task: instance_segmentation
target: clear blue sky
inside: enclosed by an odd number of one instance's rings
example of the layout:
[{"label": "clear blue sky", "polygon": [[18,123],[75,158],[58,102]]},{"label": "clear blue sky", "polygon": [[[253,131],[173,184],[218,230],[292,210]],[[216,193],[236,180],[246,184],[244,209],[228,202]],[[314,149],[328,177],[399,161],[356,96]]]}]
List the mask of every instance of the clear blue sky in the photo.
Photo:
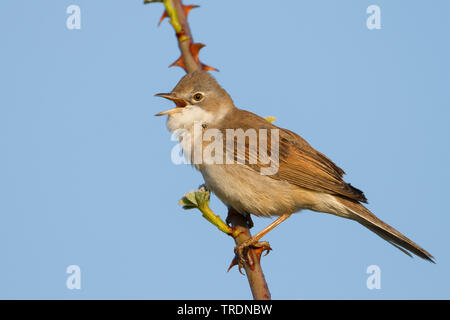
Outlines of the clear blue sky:
[{"label": "clear blue sky", "polygon": [[[26,1],[0,0],[0,298],[46,298],[245,299],[251,297],[246,278],[235,270],[225,273],[233,254],[233,241],[203,220],[198,211],[184,211],[176,204],[180,197],[203,182],[200,174],[188,166],[175,166],[169,159],[173,145],[163,119],[152,116],[170,105],[152,95],[170,90],[184,73],[179,69],[166,67],[179,56],[173,30],[166,21],[157,29],[157,22],[162,12],[162,4],[144,6],[141,1],[72,0]],[[436,256],[437,265],[410,258],[353,221],[307,211],[296,215],[266,236],[275,250],[262,261],[273,298],[288,299],[330,298],[369,299],[450,298],[449,213],[446,204],[449,197],[450,80],[449,1],[437,1],[284,1],[284,7],[272,1],[253,8],[254,1],[196,1],[202,6],[189,15],[194,39],[208,45],[201,53],[202,61],[220,69],[216,79],[231,93],[236,105],[265,116],[277,116],[277,125],[294,130],[347,171],[346,180],[366,192],[372,211]],[[73,3],[81,7],[81,30],[66,29],[66,8]],[[380,5],[382,30],[366,29],[366,8],[373,4]],[[81,290],[66,289],[66,267],[75,264],[81,267]],[[378,265],[381,269],[381,290],[367,290],[367,266]],[[211,206],[224,218],[227,210],[215,197]],[[271,221],[255,218],[255,232]]]}]

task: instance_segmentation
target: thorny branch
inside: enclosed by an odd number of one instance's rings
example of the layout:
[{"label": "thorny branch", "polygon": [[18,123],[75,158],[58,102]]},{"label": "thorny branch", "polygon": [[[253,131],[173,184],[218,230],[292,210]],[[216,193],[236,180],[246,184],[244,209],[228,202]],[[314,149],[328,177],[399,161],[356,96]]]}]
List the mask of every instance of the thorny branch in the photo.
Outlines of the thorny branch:
[{"label": "thorny branch", "polygon": [[[194,43],[192,35],[187,21],[187,17],[190,11],[199,6],[191,5],[183,5],[182,0],[144,0],[145,4],[157,2],[163,3],[165,9],[163,14],[160,19],[159,24],[166,18],[170,19],[169,21],[175,31],[176,36],[181,54],[179,58],[169,66],[178,66],[184,69],[188,74],[197,70],[219,71],[199,61],[199,52],[205,45],[201,43]],[[196,199],[202,201],[206,201],[205,195],[197,192],[204,192],[202,189],[185,196],[181,201],[186,209],[197,208],[202,212],[204,217],[209,221],[213,223],[222,231],[234,238],[236,246],[251,238],[251,235],[246,218],[231,208],[229,210],[227,220],[230,226],[225,223],[209,209],[209,191],[206,204],[203,202],[200,206],[189,201],[188,195],[191,195],[191,200]],[[249,253],[252,264],[245,263],[244,268],[252,293],[254,299],[261,300],[269,300],[271,297],[260,263],[261,252],[251,249],[250,248]],[[186,208],[184,200],[188,201],[191,207]],[[230,268],[236,264],[234,259]]]}]

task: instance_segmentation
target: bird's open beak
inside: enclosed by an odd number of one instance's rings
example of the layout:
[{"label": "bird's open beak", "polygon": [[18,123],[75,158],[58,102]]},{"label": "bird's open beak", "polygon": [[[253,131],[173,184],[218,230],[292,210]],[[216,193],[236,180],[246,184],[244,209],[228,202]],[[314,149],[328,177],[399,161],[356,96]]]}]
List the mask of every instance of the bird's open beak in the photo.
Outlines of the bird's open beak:
[{"label": "bird's open beak", "polygon": [[176,105],[174,108],[155,114],[155,116],[169,115],[172,114],[177,113],[182,111],[184,107],[186,107],[188,103],[187,102],[186,100],[179,98],[176,97],[169,93],[157,93],[159,94],[155,94],[155,96],[165,98],[174,102]]}]

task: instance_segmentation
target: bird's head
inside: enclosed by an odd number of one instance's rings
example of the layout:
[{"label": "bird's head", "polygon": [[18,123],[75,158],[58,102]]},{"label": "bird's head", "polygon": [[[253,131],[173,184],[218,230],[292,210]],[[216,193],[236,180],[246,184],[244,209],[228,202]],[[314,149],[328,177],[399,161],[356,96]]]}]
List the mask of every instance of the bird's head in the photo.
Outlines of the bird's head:
[{"label": "bird's head", "polygon": [[155,116],[169,115],[169,121],[176,122],[175,127],[181,127],[185,128],[197,121],[211,123],[219,120],[230,111],[234,107],[232,99],[228,94],[207,71],[195,71],[184,76],[170,93],[158,93],[156,96],[168,99],[175,103],[175,107],[157,114]]}]

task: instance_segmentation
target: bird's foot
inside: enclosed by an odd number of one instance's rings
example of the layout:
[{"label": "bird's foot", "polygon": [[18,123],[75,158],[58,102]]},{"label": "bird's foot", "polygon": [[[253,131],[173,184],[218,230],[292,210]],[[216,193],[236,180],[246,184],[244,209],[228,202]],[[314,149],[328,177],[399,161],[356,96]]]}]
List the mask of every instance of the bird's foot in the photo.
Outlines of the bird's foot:
[{"label": "bird's foot", "polygon": [[229,271],[233,266],[237,265],[241,274],[243,274],[242,269],[246,263],[253,271],[255,263],[255,258],[259,263],[262,253],[266,253],[263,255],[267,255],[272,249],[270,246],[269,242],[263,241],[259,242],[255,239],[251,238],[236,246],[234,252],[235,252],[235,256],[232,261],[228,270]]}]

